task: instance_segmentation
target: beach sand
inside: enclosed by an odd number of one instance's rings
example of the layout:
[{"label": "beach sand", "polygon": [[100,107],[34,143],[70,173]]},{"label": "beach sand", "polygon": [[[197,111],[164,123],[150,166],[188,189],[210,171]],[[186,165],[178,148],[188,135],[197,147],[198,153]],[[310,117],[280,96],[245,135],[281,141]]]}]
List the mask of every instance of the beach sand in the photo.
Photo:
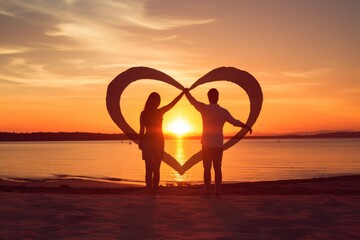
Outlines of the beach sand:
[{"label": "beach sand", "polygon": [[100,183],[81,180],[73,180],[29,183],[0,181],[0,239],[360,239],[360,176],[339,177],[305,180],[224,184],[223,195],[206,197],[202,195],[204,186],[160,187],[159,198],[153,199],[147,197],[144,187],[124,185],[104,182]]}]

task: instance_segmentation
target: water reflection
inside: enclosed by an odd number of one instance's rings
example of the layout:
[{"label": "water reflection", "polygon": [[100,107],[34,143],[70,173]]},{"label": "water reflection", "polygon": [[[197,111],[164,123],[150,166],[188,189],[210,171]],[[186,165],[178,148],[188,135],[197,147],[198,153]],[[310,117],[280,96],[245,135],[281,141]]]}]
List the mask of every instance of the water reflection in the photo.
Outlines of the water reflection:
[{"label": "water reflection", "polygon": [[[223,182],[258,181],[316,177],[340,175],[352,175],[360,173],[360,143],[360,139],[286,139],[279,142],[269,139],[246,139],[224,152],[222,168],[223,176]],[[92,178],[107,177],[124,179],[134,181],[144,181],[145,164],[141,157],[141,152],[135,143],[130,145],[124,140],[122,145],[120,141],[70,141],[68,142],[0,142],[0,177],[11,178],[54,178],[55,175],[87,176]],[[177,182],[181,184],[203,184],[203,169],[201,161],[190,169],[182,176],[166,164],[161,165],[161,178],[162,184],[173,184]],[[173,156],[182,164],[202,148],[199,140],[174,139],[165,141],[166,152]]]},{"label": "water reflection", "polygon": [[[176,141],[175,153],[175,157],[178,162],[182,165],[185,163],[186,159],[185,149],[184,145],[183,140],[182,138],[178,138]],[[180,175],[179,173],[174,170],[173,173],[175,183],[176,182],[180,183],[185,183],[187,179],[186,176],[186,172],[184,175]]]}]

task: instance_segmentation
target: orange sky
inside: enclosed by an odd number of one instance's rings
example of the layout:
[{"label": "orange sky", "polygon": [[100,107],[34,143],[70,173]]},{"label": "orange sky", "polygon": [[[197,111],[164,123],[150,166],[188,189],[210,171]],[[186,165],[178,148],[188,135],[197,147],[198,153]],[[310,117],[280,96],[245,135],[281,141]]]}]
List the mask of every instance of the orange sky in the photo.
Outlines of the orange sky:
[{"label": "orange sky", "polygon": [[[46,131],[79,131],[113,133],[120,131],[109,117],[104,103],[108,83],[121,72],[132,66],[145,66],[155,68],[168,74],[185,86],[189,86],[197,79],[216,67],[232,66],[250,72],[261,84],[264,95],[263,109],[254,128],[254,133],[282,133],[298,131],[333,130],[360,130],[360,32],[359,23],[360,2],[347,0],[251,1],[204,1],[117,1],[113,0],[97,1],[68,0],[58,1],[2,0],[0,7],[0,131],[19,132]],[[151,91],[159,91],[164,105],[179,93],[175,88],[149,80],[133,83],[125,92],[121,102],[125,117],[137,132],[139,127],[138,118],[147,97]],[[249,109],[247,97],[244,92],[229,83],[221,82],[202,86],[191,92],[200,100],[206,102],[206,92],[212,86],[218,87],[220,94],[219,104],[229,109],[233,116],[245,122]],[[191,124],[194,132],[201,132],[200,117],[184,97],[176,107],[165,115],[164,122],[165,129],[175,118],[183,118]],[[238,129],[226,124],[225,132],[233,132]]]}]

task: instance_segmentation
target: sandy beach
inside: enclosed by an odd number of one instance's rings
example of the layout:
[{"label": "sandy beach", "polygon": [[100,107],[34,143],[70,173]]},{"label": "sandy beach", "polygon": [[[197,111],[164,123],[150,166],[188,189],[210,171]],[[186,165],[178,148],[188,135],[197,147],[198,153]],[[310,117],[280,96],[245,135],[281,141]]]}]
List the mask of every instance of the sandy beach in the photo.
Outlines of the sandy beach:
[{"label": "sandy beach", "polygon": [[148,199],[144,187],[102,182],[96,182],[81,180],[72,180],[32,183],[0,181],[0,239],[360,239],[360,176],[339,177],[304,180],[224,184],[223,195],[206,197],[202,195],[203,186],[161,187],[158,199]]}]

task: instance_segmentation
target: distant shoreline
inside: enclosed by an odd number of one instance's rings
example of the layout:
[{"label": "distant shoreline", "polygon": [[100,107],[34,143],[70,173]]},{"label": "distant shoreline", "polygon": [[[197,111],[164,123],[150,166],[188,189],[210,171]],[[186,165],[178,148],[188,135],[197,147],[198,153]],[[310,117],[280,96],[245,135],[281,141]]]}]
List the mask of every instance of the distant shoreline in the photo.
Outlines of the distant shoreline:
[{"label": "distant shoreline", "polygon": [[[3,141],[83,141],[118,140],[129,141],[128,135],[123,134],[114,134],[98,133],[76,132],[44,132],[22,133],[0,132],[0,142]],[[319,138],[360,138],[360,131],[355,131],[353,132],[330,132],[326,133],[304,134],[295,134],[273,135],[246,136],[245,139],[296,139]],[[199,139],[200,135],[183,136],[182,139]],[[173,135],[165,135],[165,139],[178,139],[178,137]],[[231,138],[231,136],[226,136],[227,139]]]}]

